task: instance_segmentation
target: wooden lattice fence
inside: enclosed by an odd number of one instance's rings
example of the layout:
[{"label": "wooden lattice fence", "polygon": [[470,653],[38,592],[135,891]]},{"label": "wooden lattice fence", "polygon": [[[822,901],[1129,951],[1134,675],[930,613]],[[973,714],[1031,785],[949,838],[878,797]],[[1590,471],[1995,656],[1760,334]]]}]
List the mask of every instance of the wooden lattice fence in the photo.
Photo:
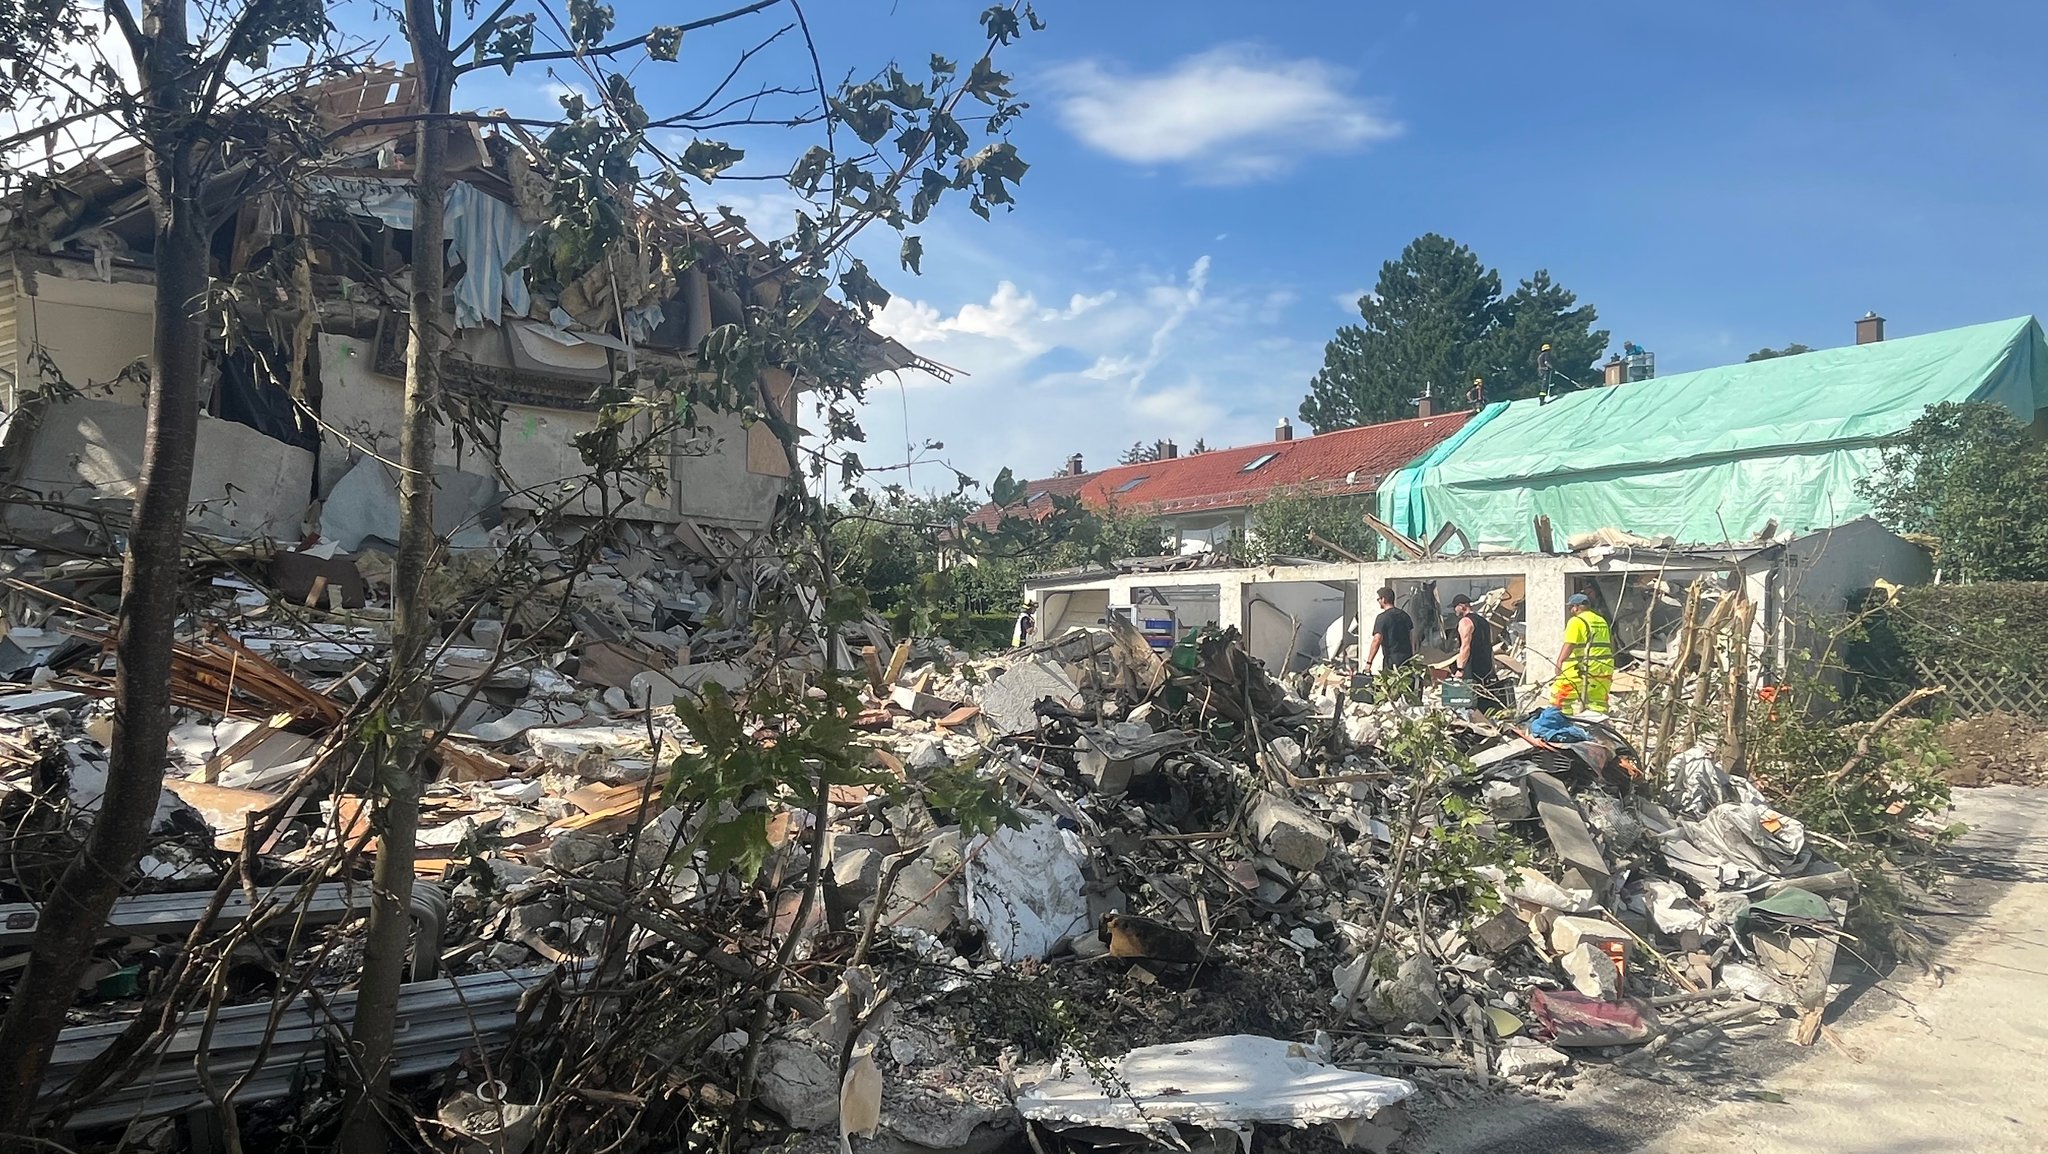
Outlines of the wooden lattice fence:
[{"label": "wooden lattice fence", "polygon": [[2038,673],[2017,673],[2009,670],[1959,662],[1919,658],[1913,662],[1922,683],[1947,687],[1945,696],[1948,707],[1961,716],[1975,716],[1996,712],[2048,720],[2048,678]]}]

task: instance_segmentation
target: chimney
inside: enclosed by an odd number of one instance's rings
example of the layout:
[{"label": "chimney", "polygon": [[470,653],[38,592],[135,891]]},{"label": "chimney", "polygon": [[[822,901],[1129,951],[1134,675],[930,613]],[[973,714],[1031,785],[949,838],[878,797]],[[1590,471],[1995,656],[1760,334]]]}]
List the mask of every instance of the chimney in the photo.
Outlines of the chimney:
[{"label": "chimney", "polygon": [[1603,376],[1603,385],[1618,385],[1628,382],[1627,371],[1627,364],[1621,356],[1615,355],[1602,366]]},{"label": "chimney", "polygon": [[1159,449],[1159,458],[1163,460],[1177,459],[1177,445],[1170,438],[1161,442]]},{"label": "chimney", "polygon": [[1882,342],[1884,338],[1884,318],[1871,311],[1856,321],[1856,345]]},{"label": "chimney", "polygon": [[1082,455],[1077,453],[1069,457],[1067,463],[1067,473],[1071,476],[1082,476],[1084,471]]},{"label": "chimney", "polygon": [[1416,399],[1416,417],[1421,418],[1427,418],[1434,415],[1434,407],[1433,398],[1427,391]]},{"label": "chimney", "polygon": [[1293,436],[1293,428],[1289,419],[1283,416],[1277,423],[1274,433],[1274,440],[1280,442],[1291,441]]}]

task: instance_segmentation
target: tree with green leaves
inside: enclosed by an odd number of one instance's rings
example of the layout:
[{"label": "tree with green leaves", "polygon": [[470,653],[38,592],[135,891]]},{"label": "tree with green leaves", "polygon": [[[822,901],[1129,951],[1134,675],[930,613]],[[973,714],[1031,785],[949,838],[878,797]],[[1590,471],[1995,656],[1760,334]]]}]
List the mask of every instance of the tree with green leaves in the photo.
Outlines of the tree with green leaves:
[{"label": "tree with green leaves", "polygon": [[1376,287],[1358,302],[1362,323],[1342,326],[1326,347],[1324,367],[1314,377],[1299,413],[1316,433],[1414,416],[1416,400],[1427,392],[1440,409],[1453,406],[1482,378],[1489,401],[1532,395],[1544,386],[1539,357],[1548,342],[1551,369],[1581,383],[1589,382],[1609,334],[1593,328],[1598,314],[1540,270],[1504,298],[1499,272],[1485,268],[1471,249],[1432,232],[1410,242],[1398,259],[1383,264]]},{"label": "tree with green leaves", "polygon": [[1745,357],[1745,362],[1755,362],[1802,354],[1812,351],[1810,346],[1795,342],[1787,345],[1781,349],[1768,347],[1762,348]]},{"label": "tree with green leaves", "polygon": [[1163,442],[1154,442],[1149,445],[1142,441],[1138,441],[1121,453],[1117,464],[1124,465],[1149,463],[1163,458]]},{"label": "tree with green leaves", "polygon": [[[648,199],[673,212],[695,213],[695,186],[713,183],[745,158],[743,150],[705,135],[719,120],[718,92],[680,115],[656,116],[638,98],[642,62],[676,62],[687,33],[786,5],[811,52],[808,84],[781,88],[816,100],[815,109],[777,122],[801,129],[820,126],[823,138],[801,152],[783,180],[803,202],[791,234],[770,244],[774,259],[737,286],[746,316],[712,331],[694,352],[704,371],[667,404],[741,413],[770,427],[789,462],[791,529],[801,532],[799,578],[812,582],[829,607],[821,644],[829,662],[847,603],[835,591],[830,509],[804,486],[832,467],[851,485],[867,470],[847,444],[861,439],[853,415],[868,376],[850,326],[834,324],[823,300],[834,286],[860,322],[869,322],[890,297],[849,245],[877,222],[900,234],[899,263],[913,274],[920,268],[923,241],[913,232],[950,193],[986,220],[1027,170],[1003,132],[1023,109],[993,61],[996,51],[1042,23],[1026,4],[997,4],[980,14],[985,47],[967,70],[934,53],[921,81],[891,63],[869,79],[827,87],[799,0],[763,0],[691,22],[620,32],[613,7],[591,0],[504,0],[465,27],[452,6],[430,0],[407,0],[401,16],[427,106],[416,142],[415,251],[435,253],[447,178],[444,152],[456,77],[469,70],[494,66],[509,74],[558,61],[579,71],[598,97],[564,96],[563,116],[543,138],[553,211],[516,258],[536,284],[565,284],[608,261],[615,246],[635,243],[622,205]],[[425,588],[437,551],[432,512],[434,419],[440,408],[441,351],[451,326],[443,312],[440,261],[416,262],[401,444],[400,540],[393,576],[394,634],[387,769],[379,776],[372,819],[379,845],[368,947],[351,1040],[364,1075],[350,1103],[342,1146],[351,1154],[382,1154],[391,1139],[383,1108],[389,1086],[396,1002],[402,973],[419,799],[432,768],[423,707],[432,663],[417,661],[436,632]],[[827,417],[825,446],[805,446],[793,414],[779,410],[765,374],[774,368],[804,381]],[[607,397],[614,432],[588,443],[596,451],[648,403],[633,392],[659,382],[625,379]],[[748,1100],[761,1051],[756,1042],[743,1058],[739,1098]],[[657,128],[692,134],[679,153],[657,143]],[[752,1035],[766,1036],[773,993],[757,1008]],[[970,106],[981,107],[981,147],[963,122]],[[797,936],[782,943],[773,982],[793,958]],[[807,885],[795,920],[803,924],[816,897]]]},{"label": "tree with green leaves", "polygon": [[[0,141],[0,157],[37,141],[54,153],[66,130],[102,126],[142,146],[155,271],[143,454],[122,563],[122,593],[114,625],[115,707],[107,786],[88,839],[55,884],[0,1028],[0,1132],[6,1142],[26,1142],[45,1069],[109,910],[140,858],[158,805],[167,757],[175,631],[184,587],[180,574],[200,412],[209,315],[220,302],[207,270],[213,237],[245,198],[276,187],[316,145],[314,126],[276,95],[349,66],[347,55],[334,43],[323,0],[250,0],[242,4],[179,0],[29,0],[0,17],[0,107],[34,123],[30,130]],[[0,173],[7,193],[44,191],[43,178],[18,168]],[[286,43],[306,49],[307,61],[276,65],[270,53]],[[17,217],[15,227],[38,227]]]},{"label": "tree with green leaves", "polygon": [[1365,523],[1362,514],[1372,508],[1371,496],[1343,496],[1292,490],[1275,493],[1254,508],[1248,541],[1242,546],[1247,563],[1266,564],[1280,558],[1303,558],[1331,563],[1374,558],[1379,544],[1377,534]]},{"label": "tree with green leaves", "polygon": [[1881,467],[1857,485],[1860,493],[1871,501],[1878,520],[1894,531],[1928,535],[1936,540],[1936,560],[1954,579],[2048,581],[2048,449],[2026,425],[2002,406],[1986,403],[1931,405],[1913,425],[1880,446]]}]

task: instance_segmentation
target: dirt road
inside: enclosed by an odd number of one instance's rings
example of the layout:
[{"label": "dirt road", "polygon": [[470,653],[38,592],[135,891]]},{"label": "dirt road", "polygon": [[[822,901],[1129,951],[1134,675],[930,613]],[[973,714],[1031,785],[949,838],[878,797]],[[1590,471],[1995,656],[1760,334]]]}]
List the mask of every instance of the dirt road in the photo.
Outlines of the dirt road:
[{"label": "dirt road", "polygon": [[1452,1113],[1406,1147],[1418,1154],[1908,1154],[1924,1151],[2030,1154],[2048,1149],[2048,790],[2002,786],[1957,792],[1958,817],[1974,827],[1959,848],[1943,905],[1923,912],[1920,920],[1940,943],[1935,974],[1900,973],[1859,995],[1835,1027],[1843,1047],[1794,1052],[1775,1023],[1741,1045],[1724,1045],[1652,1081],[1603,1077],[1562,1102],[1513,1102]]}]

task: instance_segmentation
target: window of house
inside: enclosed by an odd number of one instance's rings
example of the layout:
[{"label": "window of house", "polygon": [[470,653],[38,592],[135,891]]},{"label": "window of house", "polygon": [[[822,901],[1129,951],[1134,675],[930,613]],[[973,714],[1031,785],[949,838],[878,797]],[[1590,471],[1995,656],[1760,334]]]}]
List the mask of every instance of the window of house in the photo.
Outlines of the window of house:
[{"label": "window of house", "polygon": [[1255,458],[1240,469],[1240,473],[1248,473],[1256,470],[1275,460],[1279,454],[1275,452],[1269,452]]},{"label": "window of house", "polygon": [[1150,478],[1147,476],[1139,476],[1130,480],[1119,486],[1116,492],[1120,494],[1129,492]]}]

